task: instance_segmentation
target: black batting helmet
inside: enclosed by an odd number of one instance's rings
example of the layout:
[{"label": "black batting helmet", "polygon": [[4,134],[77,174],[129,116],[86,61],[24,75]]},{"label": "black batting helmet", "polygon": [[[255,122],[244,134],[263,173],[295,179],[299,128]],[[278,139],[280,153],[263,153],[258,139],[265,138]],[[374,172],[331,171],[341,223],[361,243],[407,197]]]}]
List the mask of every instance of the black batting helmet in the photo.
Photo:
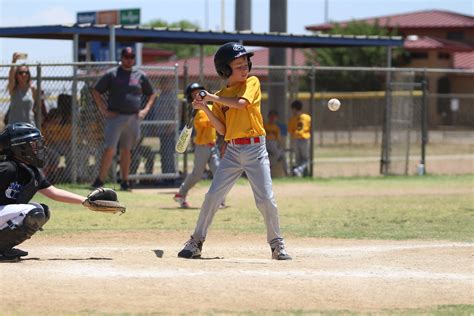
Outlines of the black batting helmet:
[{"label": "black batting helmet", "polygon": [[185,90],[185,96],[187,100],[187,101],[191,103],[193,101],[192,92],[196,90],[205,90],[204,86],[196,82],[195,82],[188,85]]},{"label": "black batting helmet", "polygon": [[43,168],[45,161],[45,151],[44,140],[39,129],[28,123],[14,123],[6,126],[3,131],[0,132],[0,155],[5,155],[7,159],[13,159],[36,167]]},{"label": "black batting helmet", "polygon": [[234,60],[242,56],[247,56],[248,59],[249,69],[250,72],[252,65],[250,59],[254,54],[254,53],[246,51],[245,47],[239,43],[235,42],[230,42],[221,46],[217,51],[214,57],[214,62],[216,70],[220,77],[224,78],[228,78],[232,74],[232,70],[229,64]]}]

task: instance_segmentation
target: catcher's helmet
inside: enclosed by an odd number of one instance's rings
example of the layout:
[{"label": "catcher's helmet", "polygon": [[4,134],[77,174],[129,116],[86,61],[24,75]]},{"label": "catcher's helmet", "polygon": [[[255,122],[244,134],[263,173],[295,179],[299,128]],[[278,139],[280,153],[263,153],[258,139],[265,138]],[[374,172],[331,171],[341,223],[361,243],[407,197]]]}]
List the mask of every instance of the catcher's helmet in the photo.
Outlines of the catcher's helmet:
[{"label": "catcher's helmet", "polygon": [[254,53],[246,51],[245,47],[239,43],[235,42],[230,42],[221,46],[217,51],[214,57],[214,62],[216,70],[220,77],[224,78],[228,78],[232,74],[232,70],[229,65],[233,60],[238,58],[242,56],[247,56],[248,60],[249,68],[250,72],[252,65],[250,59],[254,54]]},{"label": "catcher's helmet", "polygon": [[28,123],[14,123],[6,126],[3,131],[0,132],[0,155],[4,155],[8,159],[16,160],[40,168],[44,166],[45,160],[45,149],[44,140],[39,129]]},{"label": "catcher's helmet", "polygon": [[193,100],[192,96],[192,92],[196,90],[205,90],[204,86],[196,82],[195,82],[188,85],[185,90],[185,96],[188,102],[192,102]]}]

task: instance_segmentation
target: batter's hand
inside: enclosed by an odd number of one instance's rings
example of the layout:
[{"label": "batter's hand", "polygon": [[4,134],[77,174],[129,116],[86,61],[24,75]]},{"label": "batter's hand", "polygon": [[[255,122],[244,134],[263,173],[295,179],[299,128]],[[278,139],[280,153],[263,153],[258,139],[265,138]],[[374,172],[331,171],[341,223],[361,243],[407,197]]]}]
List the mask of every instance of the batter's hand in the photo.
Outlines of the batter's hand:
[{"label": "batter's hand", "polygon": [[205,101],[201,100],[202,101],[194,100],[192,103],[194,109],[203,110],[206,106],[207,108],[207,103]]}]

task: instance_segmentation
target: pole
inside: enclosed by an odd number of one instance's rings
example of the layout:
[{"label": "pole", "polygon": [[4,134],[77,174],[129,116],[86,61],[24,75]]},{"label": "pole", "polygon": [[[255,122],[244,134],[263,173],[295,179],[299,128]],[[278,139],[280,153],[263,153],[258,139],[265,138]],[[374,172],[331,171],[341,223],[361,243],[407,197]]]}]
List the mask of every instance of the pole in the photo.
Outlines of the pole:
[{"label": "pole", "polygon": [[221,31],[224,31],[225,29],[225,0],[221,0]]},{"label": "pole", "polygon": [[422,83],[421,81],[422,87],[422,92],[421,115],[421,132],[422,136],[421,153],[421,160],[419,165],[418,170],[419,175],[426,175],[426,145],[428,141],[427,115],[427,111],[426,107],[427,105],[426,98],[427,86],[426,75],[424,72]]},{"label": "pole", "polygon": [[[179,71],[179,66],[176,62],[174,72],[175,81],[174,79],[175,88],[174,92],[176,97],[176,101],[174,106],[175,110],[179,108],[180,101],[178,97],[179,83],[179,76],[178,69]],[[175,144],[177,143],[179,136],[179,111],[175,111],[175,123],[176,121],[175,130]],[[179,165],[178,154],[176,153],[174,154],[175,172],[175,178],[179,177],[179,170],[178,172]],[[161,139],[160,137],[160,141],[161,143]]]},{"label": "pole", "polygon": [[205,12],[205,30],[209,30],[209,0],[205,0],[205,4],[204,8]]},{"label": "pole", "polygon": [[43,120],[42,115],[42,101],[43,97],[42,90],[42,70],[40,62],[36,67],[37,69],[36,73],[37,71],[36,78],[37,76],[36,85],[35,107],[36,111],[35,112],[35,123],[38,128],[41,129],[42,121]]},{"label": "pole", "polygon": [[72,119],[71,146],[71,171],[72,171],[71,175],[71,179],[72,183],[77,183],[77,177],[78,173],[77,166],[78,166],[77,162],[77,158],[82,159],[77,157],[77,153],[78,135],[78,114],[77,93],[78,89],[77,88],[77,80],[78,66],[74,64],[73,69],[73,78],[71,96]]},{"label": "pole", "polygon": [[314,163],[313,165],[314,157],[314,132],[315,128],[314,127],[315,123],[316,111],[314,102],[315,84],[315,77],[316,73],[314,68],[312,68],[310,78],[311,85],[310,88],[310,104],[309,102],[312,120],[311,118],[310,132],[311,130],[310,137],[310,156],[309,177],[313,177],[314,172],[313,171]]},{"label": "pole", "polygon": [[325,23],[328,23],[329,21],[329,7],[328,0],[325,0],[324,13],[324,19]]},{"label": "pole", "polygon": [[201,85],[204,79],[204,47],[201,43],[199,46],[199,79]]},{"label": "pole", "polygon": [[[76,184],[78,175],[77,168],[77,159],[76,155],[78,126],[78,121],[77,90],[77,74],[78,66],[74,64],[73,69],[71,100],[71,129],[72,127],[71,136],[71,154],[72,160],[67,163],[71,163],[71,182]],[[74,62],[78,62],[79,48],[79,34],[74,34],[73,42],[74,46]]]},{"label": "pole", "polygon": [[[188,122],[188,114],[189,112],[187,106],[187,102],[186,97],[184,94],[182,101],[182,111],[183,115],[182,116],[184,120],[182,123],[184,124],[182,125],[187,124],[184,122]],[[188,173],[188,155],[186,150],[183,155],[183,175],[185,178]],[[183,67],[183,86],[185,90],[188,84],[188,66],[186,62],[185,63]],[[202,85],[202,82],[200,78],[200,82]]]},{"label": "pole", "polygon": [[109,25],[109,60],[112,61],[116,61],[116,47],[115,30],[115,26],[113,25]]},{"label": "pole", "polygon": [[[390,159],[389,154],[390,156],[390,136],[391,126],[390,122],[391,114],[391,72],[387,69],[386,78],[386,88],[385,99],[386,101],[384,109],[383,122],[382,121],[383,127],[382,146],[381,153],[380,170],[380,174],[387,174],[389,169]],[[392,51],[391,47],[387,46],[387,68],[391,68]]]}]

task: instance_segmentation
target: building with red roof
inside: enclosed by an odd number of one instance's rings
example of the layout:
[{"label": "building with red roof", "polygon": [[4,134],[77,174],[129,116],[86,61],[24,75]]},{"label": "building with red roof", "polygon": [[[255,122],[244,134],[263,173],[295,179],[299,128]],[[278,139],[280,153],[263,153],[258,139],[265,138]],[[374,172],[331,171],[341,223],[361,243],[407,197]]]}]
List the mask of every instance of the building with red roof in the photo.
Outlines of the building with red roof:
[{"label": "building with red roof", "polygon": [[[377,23],[391,31],[395,29],[405,38],[404,49],[407,53],[403,60],[404,67],[425,68],[440,68],[474,70],[474,17],[454,12],[439,10],[428,10],[354,20],[353,21],[371,24]],[[467,76],[460,74],[438,73],[430,73],[428,80],[430,93],[457,94],[472,94],[474,83],[474,75]],[[430,121],[436,124],[453,125],[453,118],[452,108],[446,103],[446,99],[439,98],[436,104],[430,104],[434,109],[430,111]],[[305,29],[316,32],[323,32],[331,30],[336,24],[343,27],[352,21],[340,21],[342,22],[327,23],[307,26]],[[463,117],[463,111],[468,111],[467,117],[473,117],[474,109],[468,108],[468,103],[472,105],[472,99],[468,99],[459,107],[457,117]]]}]

